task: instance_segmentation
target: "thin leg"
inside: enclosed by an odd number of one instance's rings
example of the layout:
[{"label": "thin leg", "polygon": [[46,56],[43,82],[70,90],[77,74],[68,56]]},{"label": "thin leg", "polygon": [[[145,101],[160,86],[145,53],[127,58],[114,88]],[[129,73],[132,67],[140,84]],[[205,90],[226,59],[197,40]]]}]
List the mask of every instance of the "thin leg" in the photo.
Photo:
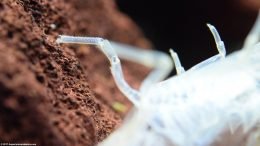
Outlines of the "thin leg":
[{"label": "thin leg", "polygon": [[254,25],[249,33],[246,38],[244,43],[243,48],[250,48],[250,46],[252,46],[256,44],[256,43],[260,41],[260,12],[259,10],[258,16],[256,20]]},{"label": "thin leg", "polygon": [[207,25],[209,28],[214,38],[219,54],[216,55],[211,57],[200,63],[194,66],[190,69],[188,70],[193,70],[201,68],[205,66],[207,66],[207,65],[222,59],[225,58],[226,54],[226,51],[224,43],[221,39],[219,34],[215,27],[213,25],[207,24]]},{"label": "thin leg", "polygon": [[172,50],[174,49],[171,49],[169,50],[172,58],[174,62],[177,74],[178,75],[179,75],[185,72],[185,71],[181,64],[178,56],[176,52],[174,51]]},{"label": "thin leg", "polygon": [[141,64],[150,68],[153,68],[153,71],[146,77],[142,83],[140,88],[140,92],[146,91],[150,86],[166,78],[172,70],[173,66],[173,64],[171,58],[166,54],[158,51],[152,50],[146,50],[135,47],[128,45],[120,43],[110,41],[111,44],[120,58],[121,58],[135,62]]},{"label": "thin leg", "polygon": [[103,38],[91,37],[76,37],[70,36],[60,35],[58,39],[55,41],[58,43],[72,43],[81,44],[96,45],[106,56],[109,59],[111,66],[110,68],[115,81],[118,87],[121,91],[134,105],[138,105],[140,100],[140,97],[139,92],[129,86],[127,82],[125,80],[123,75],[120,61],[116,53],[111,45],[108,40],[102,39]]},{"label": "thin leg", "polygon": [[217,48],[219,53],[222,57],[223,58],[225,58],[226,54],[226,51],[224,43],[221,39],[219,34],[215,27],[213,25],[209,24],[207,24],[207,25],[211,32],[214,38],[216,45]]}]

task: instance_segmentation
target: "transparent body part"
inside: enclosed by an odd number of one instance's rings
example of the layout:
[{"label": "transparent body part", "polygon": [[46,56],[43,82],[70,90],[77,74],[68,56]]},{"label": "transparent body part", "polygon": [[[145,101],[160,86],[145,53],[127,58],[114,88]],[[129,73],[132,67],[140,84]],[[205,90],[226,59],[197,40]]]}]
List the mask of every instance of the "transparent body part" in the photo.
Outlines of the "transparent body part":
[{"label": "transparent body part", "polygon": [[[251,50],[244,50],[231,54],[225,59],[208,65],[198,70],[183,73],[181,76],[176,76],[152,86],[142,97],[139,108],[129,115],[122,127],[100,144],[100,146],[110,146],[117,145],[120,141],[120,145],[129,146],[156,146],[154,145],[167,146],[175,145],[182,146],[209,146],[217,139],[224,138],[219,136],[224,130],[231,129],[234,133],[239,128],[243,128],[242,132],[247,135],[260,121],[260,62],[260,44],[256,44]],[[147,142],[152,143],[145,145]],[[128,135],[132,135],[130,139]]]},{"label": "transparent body part", "polygon": [[[111,65],[111,71],[116,83],[118,87],[125,96],[129,98],[130,101],[136,105],[138,105],[138,101],[140,100],[140,94],[148,90],[150,86],[158,82],[164,80],[171,71],[173,67],[173,64],[169,56],[159,51],[143,50],[139,48],[124,44],[116,42],[109,41],[98,37],[76,37],[72,36],[60,35],[56,41],[58,43],[68,43],[83,44],[94,45],[98,46],[100,50],[104,53],[109,60]],[[125,80],[123,75],[120,61],[118,55],[122,58],[145,65],[145,66],[153,68],[153,70],[145,79],[142,83],[139,91],[132,88],[129,85]],[[218,33],[214,26],[207,24],[212,33],[219,51],[219,54],[212,57],[202,62],[190,69],[191,70],[197,69],[219,60],[220,58],[224,58],[226,54],[224,43],[222,42]],[[171,50],[170,52],[172,56],[178,74],[185,72],[184,68],[182,67],[179,59],[177,53]]]},{"label": "transparent body part", "polygon": [[[226,51],[224,43],[221,39],[219,34],[215,27],[213,25],[207,24],[207,25],[211,32],[214,38],[219,54],[218,54],[207,59],[196,65],[189,69],[190,70],[194,70],[205,67],[206,66],[210,64],[218,61],[225,58],[226,56]],[[175,65],[176,70],[177,74],[178,75],[179,75],[185,72],[184,68],[181,64],[178,56],[176,52],[171,49],[170,48],[170,53]]]},{"label": "transparent body part", "polygon": [[140,92],[144,92],[145,91],[152,85],[166,78],[172,70],[173,66],[173,64],[171,58],[166,54],[158,51],[152,50],[146,50],[136,47],[116,42],[110,41],[111,44],[120,58],[124,59],[141,64],[150,68],[153,68],[153,70],[145,79],[142,83],[140,88]]},{"label": "transparent body part", "polygon": [[207,24],[207,25],[211,32],[214,38],[216,45],[217,48],[220,56],[222,56],[222,58],[225,58],[226,54],[226,51],[224,43],[221,39],[219,34],[215,27],[213,25],[209,24]]},{"label": "transparent body part", "polygon": [[101,38],[95,37],[76,37],[70,36],[60,35],[56,41],[58,43],[72,43],[81,44],[96,45],[106,56],[109,59],[111,66],[110,68],[115,81],[118,87],[125,96],[127,96],[130,101],[136,105],[138,105],[139,99],[140,101],[140,96],[138,91],[130,87],[126,82],[124,78],[122,70],[120,61],[115,51],[112,47],[110,43],[108,41]]},{"label": "transparent body part", "polygon": [[172,62],[169,56],[163,53],[157,51],[153,51],[141,50],[138,48],[132,46],[119,43],[115,42],[111,42],[111,43],[107,40],[101,38],[95,37],[76,37],[70,36],[60,35],[56,42],[59,43],[72,43],[81,44],[96,45],[106,56],[109,60],[111,65],[111,71],[115,81],[118,87],[125,96],[129,98],[129,100],[137,106],[140,99],[140,92],[130,87],[125,80],[123,75],[120,61],[117,54],[122,58],[142,64],[148,67],[155,68],[142,83],[141,88],[141,92],[147,90],[149,86],[164,79],[170,72],[172,70],[173,66]]},{"label": "transparent body part", "polygon": [[[174,51],[171,52],[178,73],[183,75],[172,77],[164,81],[154,84],[155,80],[151,80],[152,85],[144,85],[143,90],[141,93],[131,88],[124,80],[119,59],[109,42],[100,38],[82,37],[72,37],[62,36],[56,41],[59,43],[83,43],[97,45],[106,55],[110,61],[112,74],[120,90],[137,106],[126,118],[122,126],[98,146],[112,146],[116,145],[133,146],[169,146],[173,145],[184,146],[207,146],[214,142],[223,130],[229,129],[234,133],[238,127],[243,127],[243,132],[246,134],[260,122],[260,44],[251,46],[247,49],[234,53],[223,59],[226,54],[224,43],[221,40],[217,31],[212,25],[208,25],[216,42],[219,54],[195,66],[185,73],[177,55]],[[124,54],[126,58],[131,58],[132,55]],[[150,66],[157,66],[151,63]]]},{"label": "transparent body part", "polygon": [[221,39],[219,34],[215,27],[213,25],[209,24],[207,24],[207,25],[211,32],[214,38],[219,54],[216,55],[211,57],[200,63],[196,65],[189,69],[190,70],[195,70],[206,66],[210,64],[225,58],[226,54],[226,51],[224,43]]},{"label": "transparent body part", "polygon": [[[176,66],[177,71],[182,76],[175,76],[154,85],[146,92],[142,96],[140,106],[129,115],[122,126],[98,146],[111,146],[119,144],[126,146],[169,146],[173,145],[184,146],[210,146],[216,139],[220,139],[220,134],[225,130],[230,129],[231,133],[236,131],[239,128],[243,128],[243,133],[251,135],[249,132],[256,126],[259,126],[260,118],[260,44],[253,45],[249,49],[236,52],[230,55],[225,59],[224,43],[220,43],[219,53],[217,57],[219,61],[214,60],[200,66],[190,71],[183,73],[177,54],[171,51],[172,57]],[[216,30],[210,27],[214,37],[217,42],[222,42]],[[256,146],[254,133],[251,142],[249,146]],[[130,139],[128,135],[132,135]]]},{"label": "transparent body part", "polygon": [[258,17],[256,19],[255,23],[252,28],[245,40],[243,47],[243,48],[247,49],[245,48],[249,48],[255,44],[260,41],[260,11],[259,9]]},{"label": "transparent body part", "polygon": [[174,62],[176,71],[177,73],[177,75],[179,75],[185,72],[185,70],[183,66],[181,64],[177,53],[172,49],[169,50],[169,51]]}]

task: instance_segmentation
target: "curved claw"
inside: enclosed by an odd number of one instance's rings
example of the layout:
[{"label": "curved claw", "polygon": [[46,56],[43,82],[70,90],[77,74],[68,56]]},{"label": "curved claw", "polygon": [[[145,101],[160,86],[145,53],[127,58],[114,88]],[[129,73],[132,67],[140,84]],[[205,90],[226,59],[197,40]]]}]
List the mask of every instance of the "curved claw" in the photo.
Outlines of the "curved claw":
[{"label": "curved claw", "polygon": [[221,39],[219,34],[215,27],[212,25],[211,24],[207,24],[207,25],[211,32],[214,38],[218,51],[220,55],[224,58],[226,55],[226,51],[224,43]]},{"label": "curved claw", "polygon": [[207,24],[207,25],[211,32],[214,38],[219,54],[213,56],[209,58],[194,66],[190,69],[188,70],[195,70],[201,68],[205,66],[207,66],[207,65],[222,59],[225,58],[226,54],[226,51],[224,43],[221,39],[219,34],[215,27],[213,25],[209,24]]},{"label": "curved claw", "polygon": [[177,74],[178,75],[179,75],[185,72],[185,71],[181,64],[178,56],[176,52],[172,49],[169,50],[169,51],[174,62]]}]

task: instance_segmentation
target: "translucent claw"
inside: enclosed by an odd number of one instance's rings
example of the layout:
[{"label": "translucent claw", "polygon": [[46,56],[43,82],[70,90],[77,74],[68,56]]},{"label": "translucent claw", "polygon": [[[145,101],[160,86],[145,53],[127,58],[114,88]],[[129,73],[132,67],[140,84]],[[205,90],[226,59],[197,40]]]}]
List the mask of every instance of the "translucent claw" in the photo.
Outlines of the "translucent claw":
[{"label": "translucent claw", "polygon": [[173,49],[169,49],[169,51],[174,62],[177,74],[178,75],[179,75],[185,72],[185,71],[180,62],[179,58],[177,54]]},{"label": "translucent claw", "polygon": [[195,70],[206,66],[210,64],[220,60],[224,58],[225,58],[226,54],[226,51],[224,43],[221,39],[219,34],[215,27],[213,25],[209,24],[207,24],[207,25],[211,32],[214,38],[219,54],[213,56],[209,58],[194,66],[190,69],[188,70]]},{"label": "translucent claw", "polygon": [[214,38],[218,51],[220,55],[224,58],[226,55],[226,51],[224,43],[221,39],[219,34],[215,27],[212,25],[211,24],[207,24],[207,25],[211,32]]}]

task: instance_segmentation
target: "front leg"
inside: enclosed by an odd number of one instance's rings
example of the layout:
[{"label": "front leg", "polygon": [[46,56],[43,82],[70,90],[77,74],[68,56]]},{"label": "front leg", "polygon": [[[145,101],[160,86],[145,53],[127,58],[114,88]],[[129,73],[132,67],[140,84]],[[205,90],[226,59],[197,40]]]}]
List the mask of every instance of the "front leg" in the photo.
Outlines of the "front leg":
[{"label": "front leg", "polygon": [[110,41],[101,38],[95,37],[78,37],[70,36],[60,35],[56,41],[58,43],[66,43],[83,44],[94,45],[98,47],[106,56],[109,59],[111,66],[110,68],[114,79],[116,83],[116,84],[120,90],[134,105],[138,105],[140,100],[140,95],[138,91],[130,87],[128,83],[125,81],[122,70],[120,61],[117,55],[117,54],[109,42]]}]

